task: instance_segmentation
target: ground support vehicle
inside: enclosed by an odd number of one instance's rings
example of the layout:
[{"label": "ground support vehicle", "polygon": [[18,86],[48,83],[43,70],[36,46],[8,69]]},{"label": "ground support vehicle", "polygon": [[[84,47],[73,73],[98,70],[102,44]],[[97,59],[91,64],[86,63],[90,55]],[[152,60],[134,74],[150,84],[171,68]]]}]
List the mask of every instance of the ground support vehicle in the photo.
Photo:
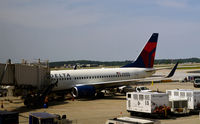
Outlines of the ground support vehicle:
[{"label": "ground support vehicle", "polygon": [[127,98],[127,111],[131,113],[131,115],[134,115],[138,113],[149,114],[157,114],[163,117],[167,117],[167,115],[171,113],[170,107],[168,105],[169,101],[168,96],[169,95],[165,93],[151,92],[128,92],[126,96]]},{"label": "ground support vehicle", "polygon": [[[169,101],[176,100],[187,100],[187,104],[184,102],[183,101],[183,105],[182,107],[186,108],[187,105],[187,108],[190,112],[193,111],[200,110],[200,90],[183,89],[175,89],[173,90],[167,90],[166,92],[169,96]],[[178,104],[177,102],[177,104],[176,107]]]},{"label": "ground support vehicle", "polygon": [[194,87],[200,87],[200,78],[197,78],[195,79],[193,85],[194,83]]},{"label": "ground support vehicle", "polygon": [[175,114],[186,114],[190,112],[188,108],[188,100],[186,99],[169,99],[169,105],[171,109],[171,113],[172,112]]}]

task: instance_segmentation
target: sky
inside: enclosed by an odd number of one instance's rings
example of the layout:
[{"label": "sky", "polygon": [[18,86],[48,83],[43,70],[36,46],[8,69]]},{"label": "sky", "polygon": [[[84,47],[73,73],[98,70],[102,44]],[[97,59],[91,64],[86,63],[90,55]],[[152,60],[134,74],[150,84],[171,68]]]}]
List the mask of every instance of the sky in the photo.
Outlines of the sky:
[{"label": "sky", "polygon": [[153,33],[159,33],[159,37],[156,55],[156,59],[174,59],[196,57],[200,57],[200,43],[199,39],[200,33],[200,18],[199,14],[200,10],[200,0],[0,0],[0,63],[4,63],[9,58],[14,62],[19,62],[23,59],[30,61],[34,61],[39,58],[42,60],[57,61],[82,60],[113,61],[135,60],[152,34]]}]

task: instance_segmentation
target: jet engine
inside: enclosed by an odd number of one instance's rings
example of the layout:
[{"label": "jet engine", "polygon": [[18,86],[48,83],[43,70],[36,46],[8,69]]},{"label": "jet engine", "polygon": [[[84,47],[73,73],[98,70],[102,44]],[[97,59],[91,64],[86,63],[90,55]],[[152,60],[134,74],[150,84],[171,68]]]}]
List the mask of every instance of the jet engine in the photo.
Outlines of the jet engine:
[{"label": "jet engine", "polygon": [[78,87],[74,87],[72,90],[72,94],[74,97],[83,98],[89,98],[94,97],[96,92],[96,88],[93,86],[76,86]]}]

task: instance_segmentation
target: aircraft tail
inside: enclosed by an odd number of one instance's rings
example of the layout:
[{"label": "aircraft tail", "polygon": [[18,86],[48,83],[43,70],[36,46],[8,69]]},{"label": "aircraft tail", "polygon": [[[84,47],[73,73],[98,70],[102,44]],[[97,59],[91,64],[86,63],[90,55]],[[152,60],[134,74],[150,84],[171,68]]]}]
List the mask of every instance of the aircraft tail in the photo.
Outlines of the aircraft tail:
[{"label": "aircraft tail", "polygon": [[158,37],[158,33],[153,33],[151,37],[140,54],[136,60],[137,61],[135,61],[132,63],[126,65],[121,68],[131,67],[146,68],[153,68],[154,61],[155,57],[156,49]]}]

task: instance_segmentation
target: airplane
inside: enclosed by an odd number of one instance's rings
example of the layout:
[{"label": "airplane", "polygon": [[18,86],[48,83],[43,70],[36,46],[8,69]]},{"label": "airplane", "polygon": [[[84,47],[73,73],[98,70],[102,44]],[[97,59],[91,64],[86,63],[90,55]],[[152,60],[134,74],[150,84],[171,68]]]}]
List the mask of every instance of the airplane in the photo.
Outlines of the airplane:
[{"label": "airplane", "polygon": [[58,81],[57,85],[58,86],[53,89],[53,91],[63,91],[67,90],[71,91],[71,92],[74,97],[85,98],[93,97],[102,93],[101,91],[107,88],[115,88],[117,87],[130,85],[131,83],[140,81],[140,79],[141,79],[152,76],[155,72],[156,70],[157,69],[153,68],[158,38],[159,33],[153,33],[149,40],[136,60],[136,61],[118,68],[112,68],[90,69],[83,69],[77,70],[79,69],[71,70],[61,70],[51,71],[51,79],[54,81]]}]

